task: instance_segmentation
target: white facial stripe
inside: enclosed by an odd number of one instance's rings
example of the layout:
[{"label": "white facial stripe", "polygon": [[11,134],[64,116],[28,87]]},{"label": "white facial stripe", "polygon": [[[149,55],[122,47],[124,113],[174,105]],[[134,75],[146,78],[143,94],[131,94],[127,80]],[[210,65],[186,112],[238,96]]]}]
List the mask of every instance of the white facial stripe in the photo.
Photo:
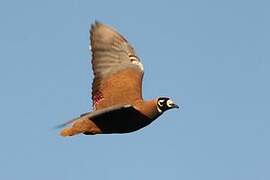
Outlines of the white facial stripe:
[{"label": "white facial stripe", "polygon": [[169,99],[167,102],[167,106],[170,107],[172,107],[174,103],[173,102],[173,101]]},{"label": "white facial stripe", "polygon": [[160,103],[162,103],[166,100],[159,100],[158,103],[159,106],[163,106],[164,105]]},{"label": "white facial stripe", "polygon": [[159,113],[162,113],[162,111],[159,107],[158,105],[157,108],[157,109]]}]

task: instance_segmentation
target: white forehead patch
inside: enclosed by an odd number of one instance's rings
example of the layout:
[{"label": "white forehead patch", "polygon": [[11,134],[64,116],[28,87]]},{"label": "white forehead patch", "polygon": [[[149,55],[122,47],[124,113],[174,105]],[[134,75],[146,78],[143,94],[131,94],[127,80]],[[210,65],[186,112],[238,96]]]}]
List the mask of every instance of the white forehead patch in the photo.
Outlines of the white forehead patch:
[{"label": "white forehead patch", "polygon": [[173,102],[173,101],[169,99],[167,102],[167,106],[170,107],[172,107],[174,103]]}]

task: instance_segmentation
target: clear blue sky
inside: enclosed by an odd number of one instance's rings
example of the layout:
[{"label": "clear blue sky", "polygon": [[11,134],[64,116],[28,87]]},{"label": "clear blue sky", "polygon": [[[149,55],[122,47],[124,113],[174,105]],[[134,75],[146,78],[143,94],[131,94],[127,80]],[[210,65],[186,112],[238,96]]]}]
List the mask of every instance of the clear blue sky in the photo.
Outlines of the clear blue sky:
[{"label": "clear blue sky", "polygon": [[[270,22],[270,3],[266,1],[246,1],[242,0],[214,1],[209,0],[205,1],[196,0],[188,1],[89,1],[85,0],[52,1],[16,0],[18,1],[0,1],[0,80],[1,84],[0,95],[1,128],[0,135],[0,180],[48,180],[61,179],[65,180],[94,179],[117,180],[162,180],[166,179],[171,180],[270,180],[270,86],[269,82],[270,74]],[[90,53],[88,49],[89,27],[96,19],[116,28],[132,43],[143,62],[145,70],[143,89],[144,98],[149,99],[158,96],[171,96],[182,108],[167,112],[150,126],[131,134],[121,135],[78,136],[71,138],[61,138],[53,127],[91,109],[90,87],[93,76],[90,64]]]}]

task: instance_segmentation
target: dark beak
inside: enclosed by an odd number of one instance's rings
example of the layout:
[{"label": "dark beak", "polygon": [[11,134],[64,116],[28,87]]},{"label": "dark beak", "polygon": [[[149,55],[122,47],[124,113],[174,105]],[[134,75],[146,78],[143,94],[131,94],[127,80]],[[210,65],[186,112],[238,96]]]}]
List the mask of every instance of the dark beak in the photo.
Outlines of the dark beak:
[{"label": "dark beak", "polygon": [[173,104],[172,108],[179,108],[179,106],[175,104]]}]

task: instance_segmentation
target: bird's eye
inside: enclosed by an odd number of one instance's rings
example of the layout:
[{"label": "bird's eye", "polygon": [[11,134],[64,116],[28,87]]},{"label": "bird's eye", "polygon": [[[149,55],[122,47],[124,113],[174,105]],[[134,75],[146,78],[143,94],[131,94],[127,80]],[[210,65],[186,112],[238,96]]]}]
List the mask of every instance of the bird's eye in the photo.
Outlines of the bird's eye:
[{"label": "bird's eye", "polygon": [[167,102],[167,106],[170,107],[172,107],[173,103],[174,104],[172,100],[169,99]]}]

